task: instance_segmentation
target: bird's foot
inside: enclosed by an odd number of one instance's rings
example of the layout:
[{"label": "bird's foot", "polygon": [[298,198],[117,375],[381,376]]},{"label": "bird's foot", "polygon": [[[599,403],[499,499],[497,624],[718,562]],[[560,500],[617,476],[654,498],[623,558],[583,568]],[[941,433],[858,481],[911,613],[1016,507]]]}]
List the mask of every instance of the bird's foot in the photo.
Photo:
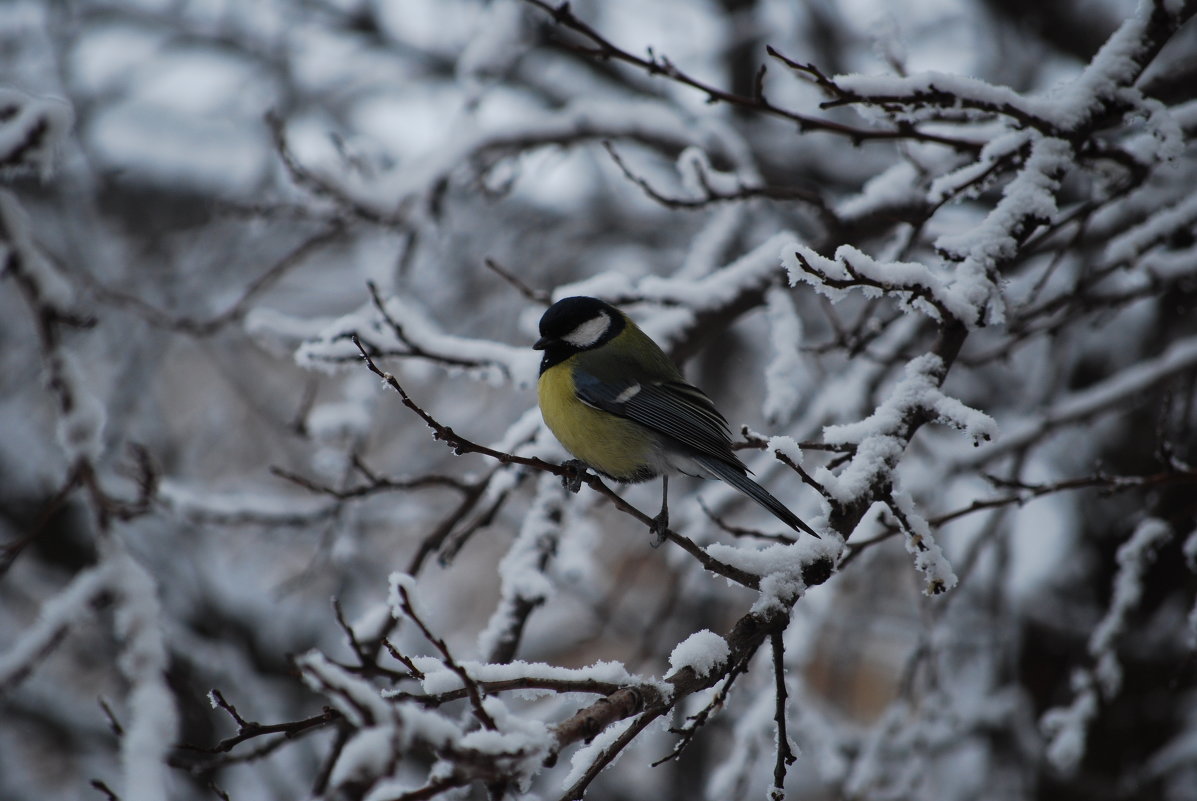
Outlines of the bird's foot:
[{"label": "bird's foot", "polygon": [[567,471],[561,477],[563,487],[568,491],[575,494],[579,493],[587,467],[585,463],[576,459],[572,459],[562,463],[562,467]]},{"label": "bird's foot", "polygon": [[662,510],[658,515],[653,518],[650,523],[650,532],[652,536],[650,544],[653,549],[658,548],[667,539],[669,519],[668,510]]}]

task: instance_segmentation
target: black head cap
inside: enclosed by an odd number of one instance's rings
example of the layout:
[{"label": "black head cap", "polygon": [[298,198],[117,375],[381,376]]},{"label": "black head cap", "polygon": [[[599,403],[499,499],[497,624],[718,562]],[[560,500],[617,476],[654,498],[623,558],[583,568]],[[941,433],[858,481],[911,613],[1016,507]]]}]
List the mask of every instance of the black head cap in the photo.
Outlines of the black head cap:
[{"label": "black head cap", "polygon": [[596,298],[584,296],[572,296],[558,301],[546,310],[539,323],[539,330],[543,339],[562,339],[583,324],[595,319],[604,314],[613,321],[621,316],[614,307]]},{"label": "black head cap", "polygon": [[575,353],[599,346],[617,335],[625,326],[625,318],[616,308],[596,298],[583,296],[563,298],[546,310],[539,323],[540,338],[533,347],[547,352],[541,366],[542,371]]}]

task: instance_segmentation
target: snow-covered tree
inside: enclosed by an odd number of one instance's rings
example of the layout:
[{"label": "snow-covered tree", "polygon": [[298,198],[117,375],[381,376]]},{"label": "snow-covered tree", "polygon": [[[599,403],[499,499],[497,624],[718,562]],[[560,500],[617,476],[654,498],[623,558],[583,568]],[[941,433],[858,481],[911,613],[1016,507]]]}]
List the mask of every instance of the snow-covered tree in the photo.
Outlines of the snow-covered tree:
[{"label": "snow-covered tree", "polygon": [[[880,3],[861,0],[585,0],[11,1],[0,7],[0,709],[0,797],[7,799],[502,798],[1197,799],[1197,36],[1195,0]],[[719,482],[672,481],[671,530],[651,548],[657,485],[622,486],[572,468],[535,408],[536,322],[552,300],[582,293],[620,305],[719,403],[755,476],[823,534],[799,538]]]}]

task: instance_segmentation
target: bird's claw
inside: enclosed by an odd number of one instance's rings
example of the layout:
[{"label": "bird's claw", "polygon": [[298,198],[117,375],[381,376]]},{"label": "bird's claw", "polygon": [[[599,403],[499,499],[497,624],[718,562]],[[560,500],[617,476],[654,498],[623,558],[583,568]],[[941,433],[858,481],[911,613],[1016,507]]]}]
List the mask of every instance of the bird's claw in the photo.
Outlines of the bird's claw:
[{"label": "bird's claw", "polygon": [[587,468],[586,464],[576,459],[572,459],[561,464],[566,471],[561,477],[563,487],[568,491],[575,494],[579,492],[582,484],[585,473]]},{"label": "bird's claw", "polygon": [[668,511],[662,511],[650,521],[650,531],[652,538],[649,545],[654,549],[659,547],[667,539],[669,519]]}]

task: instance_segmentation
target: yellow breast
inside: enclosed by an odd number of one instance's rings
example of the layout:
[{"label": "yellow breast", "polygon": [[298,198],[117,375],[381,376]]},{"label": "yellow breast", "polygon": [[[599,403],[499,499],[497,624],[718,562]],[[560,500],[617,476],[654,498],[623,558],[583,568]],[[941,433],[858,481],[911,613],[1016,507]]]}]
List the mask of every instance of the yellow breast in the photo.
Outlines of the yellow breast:
[{"label": "yellow breast", "polygon": [[576,396],[571,376],[572,358],[544,371],[538,381],[538,399],[544,420],[562,445],[575,457],[594,469],[621,481],[644,481],[657,474],[655,438],[645,429],[633,422],[582,403]]}]

